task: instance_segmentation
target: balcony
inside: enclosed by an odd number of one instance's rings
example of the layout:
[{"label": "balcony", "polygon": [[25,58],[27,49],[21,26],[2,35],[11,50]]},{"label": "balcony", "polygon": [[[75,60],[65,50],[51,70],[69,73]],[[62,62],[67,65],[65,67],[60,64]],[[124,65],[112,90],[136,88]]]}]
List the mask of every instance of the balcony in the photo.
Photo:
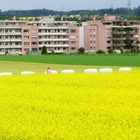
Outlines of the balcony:
[{"label": "balcony", "polygon": [[10,48],[8,49],[13,48],[22,48],[22,46],[20,45],[0,45],[1,50],[3,47],[3,49]]},{"label": "balcony", "polygon": [[112,34],[120,35],[125,34],[127,33],[123,31],[113,31]]},{"label": "balcony", "polygon": [[45,26],[47,27],[43,26],[38,28],[41,29],[69,29],[68,26],[62,26],[58,27],[58,26],[51,27]]},{"label": "balcony", "polygon": [[22,28],[21,24],[20,26],[16,25],[17,26],[13,25],[7,25],[3,26],[0,26],[0,29],[22,29]]},{"label": "balcony", "polygon": [[131,37],[126,40],[136,40],[136,41],[140,39],[136,37]]},{"label": "balcony", "polygon": [[127,45],[123,43],[118,44],[114,44],[113,42],[112,46],[119,47],[123,46],[122,47]]},{"label": "balcony", "polygon": [[132,46],[137,46],[138,48],[139,44],[140,43],[133,43]]},{"label": "balcony", "polygon": [[69,39],[67,38],[41,38],[38,40],[44,42],[49,41],[69,41]]},{"label": "balcony", "polygon": [[21,42],[23,40],[21,39],[0,39],[0,42]]},{"label": "balcony", "polygon": [[119,40],[117,41],[121,40],[125,40],[127,39],[122,37],[118,38],[120,37],[116,38],[114,36],[113,40]]},{"label": "balcony", "polygon": [[42,46],[51,47],[49,48],[54,47],[60,48],[63,47],[69,47],[69,44],[61,44],[63,45],[59,44],[48,44],[50,45],[45,44],[42,44],[38,46],[40,47],[44,47]]},{"label": "balcony", "polygon": [[22,35],[22,33],[20,32],[0,32],[0,35],[6,35],[4,36],[11,35]]},{"label": "balcony", "polygon": [[66,32],[39,32],[39,35],[68,35],[68,33]]},{"label": "balcony", "polygon": [[139,33],[135,31],[129,31],[128,33],[130,34],[137,35]]}]

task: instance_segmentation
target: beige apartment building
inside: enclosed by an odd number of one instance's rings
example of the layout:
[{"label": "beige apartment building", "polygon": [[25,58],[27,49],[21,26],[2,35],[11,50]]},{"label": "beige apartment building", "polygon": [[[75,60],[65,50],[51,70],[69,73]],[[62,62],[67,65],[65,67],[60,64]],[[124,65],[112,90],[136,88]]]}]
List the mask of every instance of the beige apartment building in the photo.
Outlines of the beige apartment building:
[{"label": "beige apartment building", "polygon": [[16,53],[20,53],[37,52],[41,51],[42,47],[45,46],[47,47],[47,50],[50,54],[51,52],[58,53],[73,53],[77,52],[78,48],[80,47],[79,36],[79,29],[78,25],[74,22],[60,21],[55,21],[52,19],[44,19],[40,21],[24,21],[8,20],[0,21],[0,52],[3,53],[7,52],[12,54]]},{"label": "beige apartment building", "polygon": [[117,50],[128,51],[133,49],[138,50],[140,49],[140,22],[138,21],[133,21],[116,19],[116,17],[114,16],[103,16],[105,17],[101,20],[96,20],[94,17],[93,21],[88,21],[84,27],[84,46],[86,51],[89,52],[96,52],[99,50],[103,50],[104,52],[108,52],[108,50],[112,48],[112,49]]}]

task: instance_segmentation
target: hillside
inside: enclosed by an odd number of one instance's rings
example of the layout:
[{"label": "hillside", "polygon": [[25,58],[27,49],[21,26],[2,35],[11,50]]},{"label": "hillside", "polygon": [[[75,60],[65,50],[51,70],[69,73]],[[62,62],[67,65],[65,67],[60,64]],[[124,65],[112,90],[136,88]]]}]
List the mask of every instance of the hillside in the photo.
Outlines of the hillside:
[{"label": "hillside", "polygon": [[102,15],[106,14],[113,15],[121,16],[127,18],[136,19],[140,19],[140,6],[134,9],[122,8],[112,9],[114,8],[107,9],[91,10],[83,10],[67,11],[58,11],[45,9],[41,9],[25,10],[12,10],[4,11],[0,11],[0,17],[3,18],[9,18],[15,16],[19,17],[26,16],[35,16],[33,17],[40,16],[57,15],[81,15],[83,17],[85,16]]}]

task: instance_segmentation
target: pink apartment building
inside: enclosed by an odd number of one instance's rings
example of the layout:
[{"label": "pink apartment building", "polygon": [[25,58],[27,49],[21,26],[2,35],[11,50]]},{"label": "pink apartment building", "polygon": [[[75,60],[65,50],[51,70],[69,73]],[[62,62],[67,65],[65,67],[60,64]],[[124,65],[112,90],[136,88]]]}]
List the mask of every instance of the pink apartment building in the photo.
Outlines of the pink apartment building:
[{"label": "pink apartment building", "polygon": [[38,30],[38,26],[36,25],[26,25],[22,27],[22,47],[21,45],[22,49],[22,52],[27,52],[25,53],[33,51],[35,52],[38,52],[39,50],[39,39]]},{"label": "pink apartment building", "polygon": [[80,47],[79,40],[79,29],[78,25],[74,22],[60,21],[55,21],[51,19],[52,20],[46,21],[48,20],[36,21],[30,21],[32,22],[26,21],[20,21],[12,20],[0,21],[0,52],[6,52],[6,51],[10,53],[21,52],[25,53],[32,52],[36,52],[41,51],[42,47],[46,45],[48,52],[61,53],[73,53],[77,52],[78,48]]},{"label": "pink apartment building", "polygon": [[138,21],[119,20],[117,20],[115,16],[105,16],[104,19],[100,20],[95,20],[87,22],[87,23],[84,27],[84,46],[86,51],[88,52],[93,51],[97,52],[99,50],[103,50],[104,52],[108,52],[109,49],[121,49],[126,50],[133,47],[137,49],[140,49],[139,40],[140,42],[140,22]]},{"label": "pink apartment building", "polygon": [[94,17],[93,21],[89,21],[85,23],[80,27],[78,26],[76,22],[60,21],[54,21],[53,18],[47,17],[49,18],[44,20],[38,21],[24,21],[8,20],[0,21],[0,53],[6,53],[4,52],[15,53],[41,52],[42,47],[46,45],[48,53],[54,52],[55,53],[76,53],[80,47],[84,47],[86,52],[97,52],[98,50],[102,50],[107,53],[109,49],[120,50],[130,50],[130,48],[136,50],[140,49],[140,22],[138,21],[119,20],[114,16],[104,16],[103,20],[97,20]]},{"label": "pink apartment building", "polygon": [[112,19],[111,17],[107,17],[108,19],[103,20],[105,21],[99,20],[95,20],[95,19],[92,21],[87,22],[87,25],[84,26],[84,46],[86,51],[93,51],[97,52],[98,50],[102,50],[106,52],[112,47],[112,25],[110,21],[108,20]]},{"label": "pink apartment building", "polygon": [[79,27],[74,25],[75,24],[70,24],[68,25],[69,31],[69,52],[73,53],[78,51],[78,49],[80,46],[80,34]]}]

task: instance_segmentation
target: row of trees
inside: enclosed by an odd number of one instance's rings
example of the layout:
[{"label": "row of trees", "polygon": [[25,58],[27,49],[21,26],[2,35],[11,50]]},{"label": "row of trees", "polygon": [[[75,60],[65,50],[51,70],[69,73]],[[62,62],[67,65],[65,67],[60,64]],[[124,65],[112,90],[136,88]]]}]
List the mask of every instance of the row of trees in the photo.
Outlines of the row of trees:
[{"label": "row of trees", "polygon": [[6,18],[10,17],[8,18],[15,16],[19,17],[30,16],[36,17],[37,16],[42,16],[57,15],[61,15],[59,16],[66,15],[81,15],[83,17],[86,15],[87,16],[100,15],[100,16],[105,14],[121,16],[126,18],[133,19],[140,19],[140,6],[138,7],[133,9],[123,8],[119,8],[115,9],[111,8],[107,9],[93,10],[83,10],[67,11],[59,11],[44,9],[25,10],[15,10],[1,11],[0,9],[0,17],[2,18],[6,17]]},{"label": "row of trees", "polygon": [[[140,53],[140,51],[138,47],[132,47],[134,48],[129,48],[127,51],[122,48],[118,48],[117,52],[116,49],[110,48],[108,51],[109,54],[117,53],[120,52],[121,54],[126,53],[130,53],[128,54],[133,53]],[[48,54],[47,49],[46,45],[45,47],[44,45],[41,51],[42,56],[43,55],[47,55]],[[85,53],[85,49],[83,48],[79,48],[77,54],[84,54]],[[100,54],[104,54],[106,53],[102,50],[99,50],[95,53]],[[54,54],[54,52],[50,53],[53,54]]]},{"label": "row of trees", "polygon": [[[48,53],[46,45],[45,47],[44,45],[41,51],[42,56],[43,55],[47,55]],[[85,50],[84,48],[79,48],[77,53],[80,54],[84,54]],[[54,53],[54,51],[51,52]]]}]

